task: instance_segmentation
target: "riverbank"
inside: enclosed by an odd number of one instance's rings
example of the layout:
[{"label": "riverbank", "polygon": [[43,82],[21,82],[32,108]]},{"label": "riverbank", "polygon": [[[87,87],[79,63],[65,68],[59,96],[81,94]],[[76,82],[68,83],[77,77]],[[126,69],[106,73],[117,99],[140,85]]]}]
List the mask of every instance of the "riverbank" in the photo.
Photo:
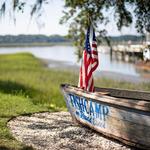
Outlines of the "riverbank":
[{"label": "riverbank", "polygon": [[[141,72],[141,75],[142,73],[145,78],[148,78],[146,77],[150,78],[150,61],[147,61],[145,62],[142,61],[135,64],[135,65],[139,72]],[[147,73],[147,74],[146,75],[146,73]]]},{"label": "riverbank", "polygon": [[[129,82],[137,84],[138,83],[149,83],[150,85],[150,73],[149,73],[146,75],[142,77],[143,76],[137,76],[125,74],[115,72],[107,71],[97,71],[95,72],[95,76],[98,80],[98,78],[105,78],[121,82],[122,81]],[[52,69],[53,68],[57,69],[58,70],[63,70],[70,71],[78,75],[80,66],[79,66],[76,64],[70,63],[63,61],[58,61],[47,59],[41,59],[42,62],[47,66]]]},{"label": "riverbank", "polygon": [[[27,53],[20,53],[16,54],[6,54],[0,55],[0,149],[11,149],[9,150],[27,149],[27,146],[20,142],[15,139],[10,132],[7,126],[7,122],[14,117],[22,115],[31,115],[32,113],[39,112],[47,111],[51,112],[58,111],[62,111],[60,110],[66,111],[66,105],[63,97],[60,91],[60,84],[65,83],[77,85],[78,81],[78,71],[73,68],[72,71],[65,70],[62,63],[58,63],[59,68],[53,67],[47,69],[47,64],[42,62],[31,54]],[[150,91],[150,83],[141,83],[135,84],[128,82],[111,80],[106,78],[100,78],[95,81],[96,86],[108,87],[130,89],[139,90]],[[51,65],[53,64],[51,61]]]},{"label": "riverbank", "polygon": [[0,43],[0,48],[7,47],[11,47],[9,48],[16,47],[43,47],[58,46],[70,46],[74,45],[70,42],[54,42],[46,43],[42,42],[44,43],[33,42],[31,43]]},{"label": "riverbank", "polygon": [[[4,48],[0,48],[0,54],[7,54],[14,53],[27,52],[32,54],[36,57],[42,59],[47,59],[59,61],[66,61],[67,66],[68,65],[77,64],[79,67],[79,63],[77,63],[77,56],[75,55],[76,49],[75,47],[71,46],[54,46],[40,47],[36,46],[38,47],[13,47],[7,48],[9,47]],[[120,61],[112,60],[110,58],[110,54],[108,53],[103,53],[99,52],[99,56],[100,64],[97,69],[97,71],[107,71],[116,72],[124,74],[125,73],[129,75],[138,76],[141,74],[139,73],[138,73],[135,67],[135,64]],[[105,50],[108,48],[104,47],[100,47],[103,49],[101,50]]]}]

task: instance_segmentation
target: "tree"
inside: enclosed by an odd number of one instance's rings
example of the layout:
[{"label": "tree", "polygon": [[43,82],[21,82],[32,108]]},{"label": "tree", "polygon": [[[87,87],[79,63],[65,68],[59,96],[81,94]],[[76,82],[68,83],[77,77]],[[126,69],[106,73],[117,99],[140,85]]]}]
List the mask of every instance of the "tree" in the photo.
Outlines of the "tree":
[{"label": "tree", "polygon": [[[65,0],[65,7],[68,8],[67,11],[64,11],[64,15],[61,20],[61,24],[67,22],[71,20],[69,31],[69,33],[74,39],[75,43],[78,47],[78,55],[80,58],[81,54],[81,50],[80,46],[83,46],[84,38],[84,34],[86,29],[90,22],[90,18],[92,21],[92,23],[95,28],[98,29],[97,31],[99,35],[98,36],[106,39],[109,45],[109,41],[107,38],[106,34],[106,30],[101,30],[98,28],[98,24],[108,24],[110,20],[107,16],[106,18],[104,13],[106,13],[110,11],[108,10],[113,10],[113,14],[116,21],[116,24],[119,30],[124,26],[128,26],[132,23],[133,19],[133,15],[135,15],[136,22],[135,24],[135,28],[136,28],[138,32],[143,33],[145,29],[149,30],[150,32],[150,29],[148,29],[150,25],[150,6],[148,1],[146,0]],[[134,14],[128,9],[129,6],[132,7]]]},{"label": "tree", "polygon": [[[149,0],[65,0],[65,6],[64,15],[61,19],[60,23],[64,23],[69,22],[70,26],[69,27],[69,34],[73,39],[75,41],[75,45],[79,48],[78,49],[77,53],[80,58],[81,56],[81,51],[84,44],[85,31],[89,25],[91,19],[93,25],[97,30],[97,31],[99,39],[100,42],[102,38],[104,38],[109,42],[106,35],[106,30],[100,30],[98,27],[99,24],[108,24],[110,20],[105,15],[109,10],[113,10],[113,14],[116,21],[116,24],[119,30],[124,26],[128,26],[132,23],[133,19],[133,14],[136,21],[135,26],[138,32],[142,33],[146,30],[150,32],[150,7]],[[36,0],[36,2],[31,11],[31,16],[35,13],[37,13],[42,7],[43,3],[47,3],[47,0]],[[22,0],[10,0],[14,2],[12,3],[14,11],[18,8],[18,9],[22,10],[24,5],[25,5],[25,2],[19,2]],[[1,6],[0,10],[1,14],[5,12],[6,5],[5,1],[4,1]],[[132,8],[134,15],[128,7]]]}]

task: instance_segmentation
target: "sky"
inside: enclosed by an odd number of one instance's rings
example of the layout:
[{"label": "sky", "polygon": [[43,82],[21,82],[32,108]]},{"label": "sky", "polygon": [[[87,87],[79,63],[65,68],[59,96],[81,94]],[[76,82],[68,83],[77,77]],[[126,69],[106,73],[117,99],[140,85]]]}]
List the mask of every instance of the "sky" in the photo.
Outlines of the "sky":
[{"label": "sky", "polygon": [[[16,24],[14,25],[13,17],[11,15],[9,7],[6,14],[4,18],[1,19],[0,24],[0,35],[13,34],[11,35],[26,34],[39,34],[52,35],[54,34],[67,35],[68,31],[68,24],[60,25],[59,22],[60,19],[63,15],[64,5],[64,1],[62,0],[50,0],[48,4],[44,6],[44,11],[43,15],[38,21],[39,22],[40,22],[41,29],[40,30],[37,24],[37,18],[36,20],[35,17],[37,16],[34,16],[31,20],[30,12],[31,4],[27,6],[24,10],[24,13],[20,12],[16,13],[15,17],[16,19]],[[100,26],[100,28],[104,28],[108,31],[108,35],[113,35],[113,36],[129,34],[137,34],[137,33],[134,27],[134,24],[127,28],[123,27],[122,31],[118,31],[113,19],[112,17],[110,24],[106,26]],[[43,23],[44,21],[44,25]]]}]

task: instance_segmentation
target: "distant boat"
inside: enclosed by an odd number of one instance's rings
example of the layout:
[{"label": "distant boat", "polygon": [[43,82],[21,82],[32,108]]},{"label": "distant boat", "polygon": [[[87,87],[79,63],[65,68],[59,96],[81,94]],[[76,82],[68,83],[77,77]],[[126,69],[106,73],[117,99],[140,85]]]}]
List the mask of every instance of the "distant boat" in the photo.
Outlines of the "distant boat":
[{"label": "distant boat", "polygon": [[80,123],[89,127],[107,136],[118,140],[126,144],[144,149],[150,149],[150,93],[148,92],[133,91],[117,89],[105,88],[96,88],[94,93],[87,92],[77,87],[66,84],[61,84],[61,88],[65,98],[68,109],[73,119],[76,123]]}]

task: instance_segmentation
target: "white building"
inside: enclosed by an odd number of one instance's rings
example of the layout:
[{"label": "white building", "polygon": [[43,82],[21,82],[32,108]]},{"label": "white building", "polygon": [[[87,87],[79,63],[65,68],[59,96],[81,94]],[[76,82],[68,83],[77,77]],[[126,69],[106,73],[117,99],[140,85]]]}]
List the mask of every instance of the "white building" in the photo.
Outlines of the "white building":
[{"label": "white building", "polygon": [[145,61],[150,60],[150,32],[147,32],[146,35],[146,47],[143,51],[144,62]]}]

